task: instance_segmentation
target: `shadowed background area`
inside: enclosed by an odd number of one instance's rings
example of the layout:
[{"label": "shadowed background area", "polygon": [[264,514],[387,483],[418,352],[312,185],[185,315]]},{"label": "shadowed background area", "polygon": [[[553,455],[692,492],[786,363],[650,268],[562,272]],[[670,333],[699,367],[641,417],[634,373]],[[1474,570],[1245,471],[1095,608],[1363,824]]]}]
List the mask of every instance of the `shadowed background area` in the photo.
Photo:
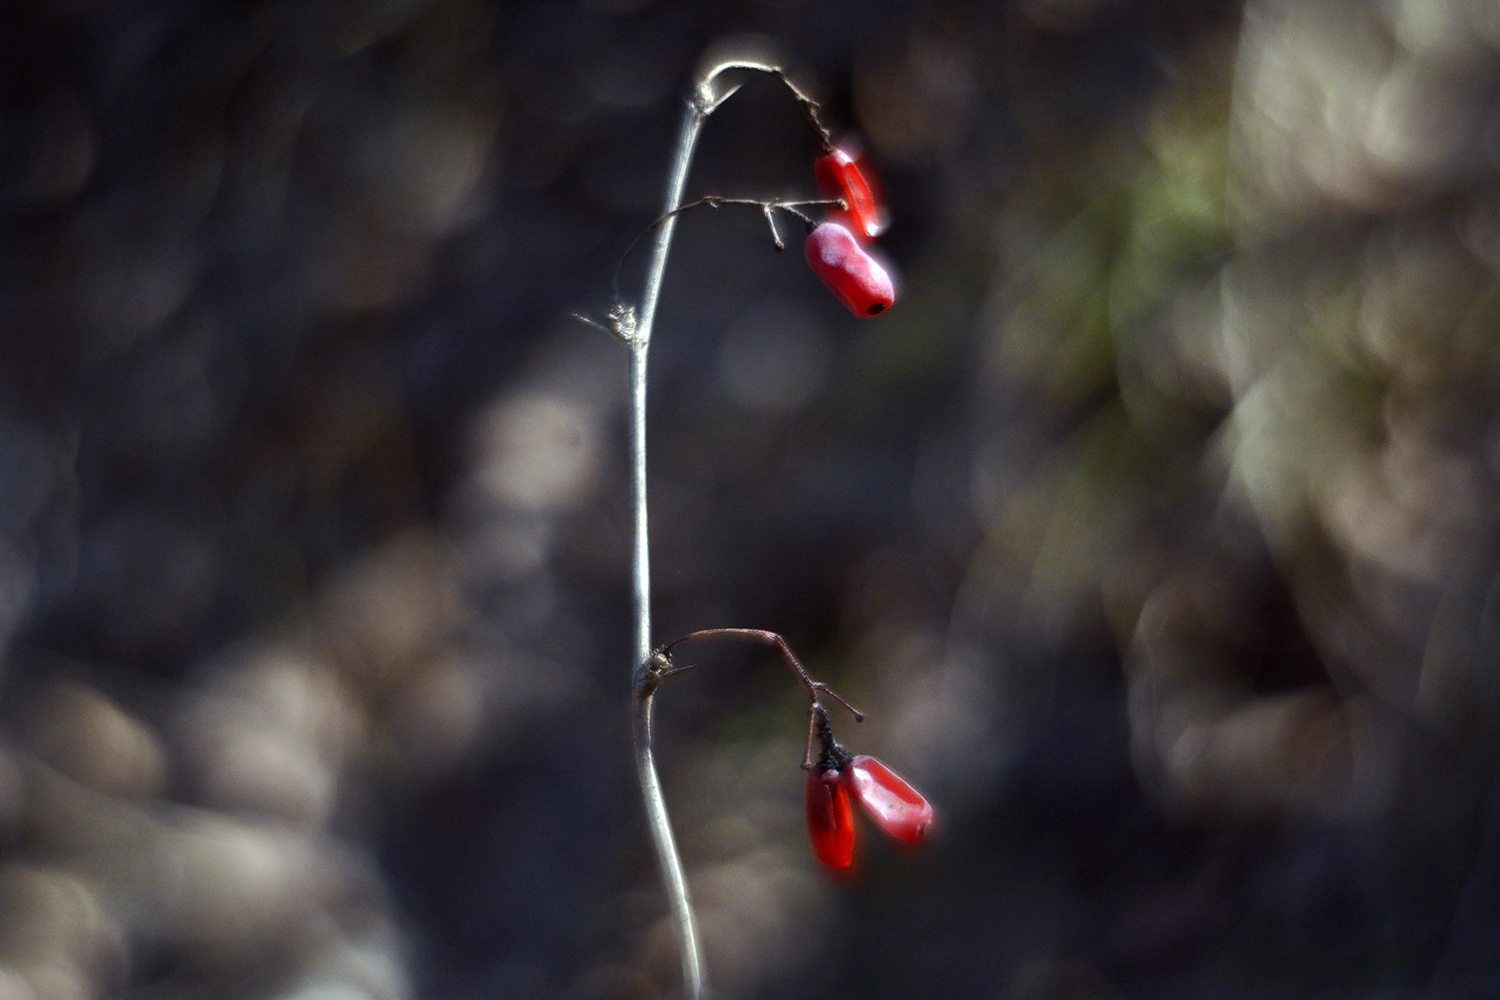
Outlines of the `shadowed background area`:
[{"label": "shadowed background area", "polygon": [[[627,727],[631,647],[624,351],[570,314],[605,315],[620,254],[657,213],[688,79],[704,48],[738,32],[775,38],[881,169],[894,223],[882,246],[902,273],[902,300],[887,316],[854,321],[751,208],[693,211],[679,225],[652,349],[650,452],[657,636],[723,625],[772,629],[870,718],[838,735],[909,777],[940,806],[935,842],[908,855],[861,831],[858,881],[830,880],[811,856],[802,809],[805,694],[760,648],[697,648],[660,696],[658,753],[719,996],[1114,1000],[1162,997],[1489,997],[1500,993],[1500,803],[1493,785],[1500,734],[1500,5],[1483,0],[827,2],[501,4],[394,0],[212,4],[62,0],[0,10],[0,1000],[523,997],[614,1000],[675,995],[678,964],[634,785]],[[817,136],[775,81],[750,77],[707,125],[688,196],[813,197]]]}]

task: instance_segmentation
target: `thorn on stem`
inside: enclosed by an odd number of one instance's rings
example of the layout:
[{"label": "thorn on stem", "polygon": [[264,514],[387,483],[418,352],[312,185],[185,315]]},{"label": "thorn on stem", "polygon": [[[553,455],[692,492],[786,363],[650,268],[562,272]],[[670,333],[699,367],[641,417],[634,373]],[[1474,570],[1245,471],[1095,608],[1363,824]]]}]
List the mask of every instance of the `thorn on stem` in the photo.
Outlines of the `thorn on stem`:
[{"label": "thorn on stem", "polygon": [[690,671],[696,668],[697,664],[689,664],[685,665],[673,665],[656,672],[656,677],[658,681],[662,681],[674,676]]},{"label": "thorn on stem", "polygon": [[667,679],[695,669],[696,664],[678,665],[673,664],[669,652],[663,647],[654,652],[640,667],[637,679],[637,692],[640,697],[648,697]]},{"label": "thorn on stem", "polygon": [[698,105],[699,113],[705,117],[713,112],[717,107],[734,94],[743,86],[743,82],[736,82],[723,88],[721,92],[715,93],[706,86],[700,89],[698,99]]},{"label": "thorn on stem", "polygon": [[762,205],[763,213],[771,230],[775,247],[779,253],[785,250],[786,245],[779,233],[772,208],[769,203]]},{"label": "thorn on stem", "polygon": [[606,325],[578,312],[570,313],[573,318],[608,334],[618,342],[627,347],[633,345],[634,321],[633,311],[629,307],[615,306],[609,314],[610,324]]},{"label": "thorn on stem", "polygon": [[574,312],[570,314],[573,318],[608,334],[615,335],[615,331],[608,326],[578,312]]}]

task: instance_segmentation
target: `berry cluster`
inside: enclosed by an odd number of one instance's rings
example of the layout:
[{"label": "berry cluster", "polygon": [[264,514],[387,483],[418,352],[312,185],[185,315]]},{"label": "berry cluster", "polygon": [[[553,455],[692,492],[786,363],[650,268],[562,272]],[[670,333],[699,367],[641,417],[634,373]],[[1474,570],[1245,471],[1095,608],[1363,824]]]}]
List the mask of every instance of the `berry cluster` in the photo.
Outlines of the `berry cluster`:
[{"label": "berry cluster", "polygon": [[841,203],[808,235],[804,254],[813,271],[857,318],[879,315],[895,303],[896,290],[890,269],[864,248],[880,236],[888,226],[888,216],[868,168],[846,148],[832,147],[814,162],[814,172],[823,197]]},{"label": "berry cluster", "polygon": [[867,755],[855,755],[835,739],[822,699],[825,694],[846,707],[858,722],[864,715],[825,684],[814,680],[779,634],[757,629],[723,628],[702,630],[683,636],[660,647],[646,664],[646,680],[651,687],[691,667],[674,665],[670,656],[674,647],[691,640],[726,638],[749,640],[773,646],[807,689],[810,699],[807,747],[802,767],[807,771],[806,804],[809,829],[816,857],[825,865],[840,872],[850,869],[854,862],[855,828],[850,799],[858,801],[870,819],[886,834],[899,841],[912,845],[924,839],[933,826],[935,813],[931,804],[913,787],[878,760]]},{"label": "berry cluster", "polygon": [[850,800],[851,796],[860,803],[868,817],[886,834],[905,843],[919,843],[933,826],[934,808],[916,789],[878,760],[868,755],[854,755],[833,739],[825,713],[816,705],[813,710],[813,726],[822,744],[822,752],[809,769],[806,790],[806,805],[809,829],[816,857],[825,865],[836,870],[850,869],[854,860],[855,831]]}]

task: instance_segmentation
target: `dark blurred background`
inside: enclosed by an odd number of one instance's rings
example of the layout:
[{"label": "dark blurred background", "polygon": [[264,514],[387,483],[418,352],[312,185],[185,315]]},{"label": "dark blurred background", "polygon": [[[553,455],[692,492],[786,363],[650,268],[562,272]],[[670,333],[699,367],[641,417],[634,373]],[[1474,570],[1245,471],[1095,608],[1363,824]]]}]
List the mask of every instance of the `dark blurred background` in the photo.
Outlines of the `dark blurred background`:
[{"label": "dark blurred background", "polygon": [[[914,780],[941,808],[936,842],[908,856],[863,829],[857,882],[831,880],[812,859],[802,813],[805,694],[763,649],[702,648],[659,698],[659,758],[707,944],[709,976],[720,998],[1500,997],[1500,791],[1500,537],[1500,4],[1475,0],[1179,2],[1120,0],[475,3],[393,0],[229,3],[60,1],[0,5],[0,999],[672,997],[678,964],[634,785],[627,727],[631,646],[623,350],[570,314],[604,317],[620,254],[657,214],[690,74],[707,46],[749,32],[782,44],[838,129],[857,133],[884,177],[904,298],[888,316],[855,321],[747,208],[689,213],[678,228],[652,351],[650,453],[657,636],[723,625],[772,629],[870,717],[839,735]],[[688,196],[812,197],[817,138],[779,84],[749,77],[707,125]]]}]

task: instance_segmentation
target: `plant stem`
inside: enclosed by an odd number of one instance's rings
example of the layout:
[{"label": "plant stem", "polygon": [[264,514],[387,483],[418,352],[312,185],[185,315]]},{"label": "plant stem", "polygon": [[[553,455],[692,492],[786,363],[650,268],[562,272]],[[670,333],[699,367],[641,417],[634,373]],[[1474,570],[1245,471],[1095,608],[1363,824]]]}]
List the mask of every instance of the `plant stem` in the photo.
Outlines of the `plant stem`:
[{"label": "plant stem", "polygon": [[[630,346],[631,421],[630,427],[634,521],[634,585],[635,643],[633,670],[633,734],[637,773],[663,884],[673,916],[679,942],[684,993],[688,1000],[701,1000],[706,994],[704,963],[689,892],[654,761],[652,745],[652,719],[655,685],[647,680],[648,664],[652,654],[646,448],[647,355],[666,260],[677,218],[673,213],[658,228],[652,252],[638,326]],[[667,192],[665,212],[671,213],[681,202],[697,136],[708,115],[697,88],[689,102],[678,141]]]},{"label": "plant stem", "polygon": [[737,87],[717,88],[717,77],[727,70],[746,69],[769,73],[785,84],[802,104],[827,145],[828,134],[816,117],[816,104],[786,78],[782,68],[769,61],[734,59],[707,65],[700,73],[688,102],[672,163],[663,216],[655,235],[638,321],[627,337],[617,330],[630,348],[630,429],[634,523],[634,586],[635,646],[633,667],[633,734],[637,772],[663,884],[671,907],[680,947],[684,996],[690,1000],[702,1000],[707,994],[704,960],[688,889],[657,772],[652,747],[652,714],[654,694],[661,677],[655,666],[651,642],[650,588],[646,448],[647,355],[665,266],[698,136],[706,119]]}]

